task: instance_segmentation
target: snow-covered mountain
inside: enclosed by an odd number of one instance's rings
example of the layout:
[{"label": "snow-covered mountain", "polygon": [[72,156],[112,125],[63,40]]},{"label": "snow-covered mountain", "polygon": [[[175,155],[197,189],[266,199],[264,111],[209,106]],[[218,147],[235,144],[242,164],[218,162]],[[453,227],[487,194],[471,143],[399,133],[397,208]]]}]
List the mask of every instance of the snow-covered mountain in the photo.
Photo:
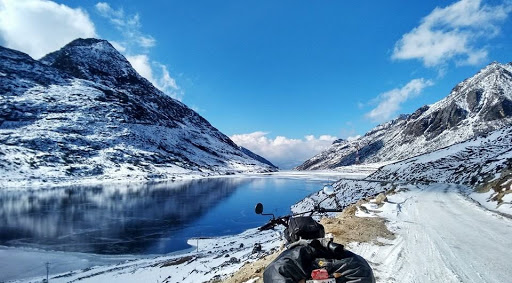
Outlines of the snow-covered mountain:
[{"label": "snow-covered mountain", "polygon": [[[506,127],[472,139],[467,141],[381,167],[378,171],[361,180],[341,179],[333,184],[337,196],[321,203],[324,208],[345,207],[367,197],[374,197],[381,193],[402,188],[415,187],[414,184],[421,184],[428,185],[433,183],[444,184],[457,184],[464,194],[469,196],[488,208],[493,210],[512,215],[512,127]],[[309,210],[317,203],[326,198],[325,194],[321,191],[314,193],[292,206],[292,211],[296,212]]]},{"label": "snow-covered mountain", "polygon": [[464,185],[469,189],[466,193],[481,204],[490,209],[512,215],[512,159],[512,127],[507,127],[482,136],[429,153],[384,166],[367,178],[373,180],[381,180],[405,183],[452,183]]},{"label": "snow-covered mountain", "polygon": [[273,171],[273,167],[258,161],[244,153],[239,147],[202,117],[182,103],[167,96],[138,74],[126,59],[106,41],[95,39],[77,39],[61,49],[46,56],[38,61],[21,52],[0,47],[0,185],[14,185],[43,182],[60,182],[64,180],[91,179],[142,179],[165,178],[191,173],[205,175]]},{"label": "snow-covered mountain", "polygon": [[478,188],[479,185],[488,183],[498,178],[504,173],[508,174],[512,166],[512,127],[507,127],[476,138],[460,143],[429,153],[410,158],[393,164],[386,165],[367,178],[374,180],[397,181],[408,183],[420,182],[427,183],[450,183],[461,184]]},{"label": "snow-covered mountain", "polygon": [[446,147],[512,124],[512,63],[504,64],[493,62],[484,68],[472,77],[458,84],[447,97],[434,104],[422,107],[410,115],[403,115],[389,122],[379,125],[359,139],[348,141],[343,140],[335,143],[328,149],[306,161],[295,169],[302,170],[331,169],[356,163],[357,157],[361,163],[386,162],[400,160]]},{"label": "snow-covered mountain", "polygon": [[272,167],[273,168],[278,169],[278,167],[268,160],[261,156],[255,153],[244,147],[240,147],[241,150],[247,155],[259,161]]}]

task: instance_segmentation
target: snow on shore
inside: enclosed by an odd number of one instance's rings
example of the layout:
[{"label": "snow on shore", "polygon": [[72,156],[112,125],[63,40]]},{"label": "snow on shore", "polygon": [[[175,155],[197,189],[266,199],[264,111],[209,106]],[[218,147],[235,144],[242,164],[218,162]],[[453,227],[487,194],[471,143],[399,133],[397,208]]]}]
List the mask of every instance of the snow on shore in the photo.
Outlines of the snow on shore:
[{"label": "snow on shore", "polygon": [[39,179],[21,178],[9,178],[0,174],[0,186],[5,190],[27,190],[44,188],[61,187],[81,185],[114,184],[142,184],[150,182],[182,181],[186,180],[210,178],[233,178],[248,177],[252,178],[273,176],[287,178],[317,180],[324,180],[329,179],[333,182],[341,178],[362,179],[375,172],[381,166],[371,164],[360,167],[352,167],[346,170],[330,170],[308,171],[288,171],[266,172],[252,172],[248,170],[244,173],[228,174],[221,172],[200,172],[180,169],[175,172],[168,172],[169,178],[148,180],[145,175],[137,175],[132,173],[128,177],[122,174],[109,176],[104,178],[89,177],[75,178],[64,178],[46,179],[43,181]]},{"label": "snow on shore", "polygon": [[[328,207],[345,206],[362,198],[373,196],[393,188],[400,193],[390,195],[382,207],[373,203],[365,204],[369,212],[358,211],[357,216],[372,217],[378,216],[386,218],[389,222],[388,228],[398,236],[395,240],[379,239],[383,245],[351,243],[348,248],[366,258],[373,267],[379,282],[505,282],[512,274],[495,261],[508,262],[512,261],[512,253],[503,247],[512,246],[512,221],[494,213],[486,210],[466,197],[468,188],[456,185],[436,184],[415,186],[397,182],[346,179],[336,182],[337,198],[327,199],[321,206]],[[137,259],[118,259],[118,263],[84,268],[68,272],[53,273],[50,277],[51,282],[179,282],[204,282],[210,280],[220,280],[237,271],[244,263],[254,261],[276,250],[281,245],[281,240],[276,231],[268,231],[260,232],[255,229],[250,229],[238,235],[203,239],[190,239],[187,243],[195,248],[175,254]],[[320,191],[310,196],[293,207],[294,211],[307,209],[326,196]],[[301,172],[272,173],[272,175],[286,176],[292,178],[302,178]],[[40,272],[38,277],[23,279],[17,282],[41,282],[45,274]],[[253,248],[256,243],[261,243],[263,251],[253,253]],[[333,178],[339,176],[331,172],[318,173],[325,179],[326,174],[334,174]],[[310,175],[309,178],[320,178],[319,175]]]},{"label": "snow on shore", "polygon": [[392,182],[368,180],[360,180],[342,179],[334,183],[335,194],[334,196],[328,197],[323,191],[319,191],[309,196],[292,206],[292,211],[295,212],[307,211],[313,209],[314,205],[321,202],[321,206],[325,208],[344,208],[362,199],[376,195],[397,186],[398,182]]},{"label": "snow on shore", "polygon": [[[276,236],[276,231],[267,231],[261,232],[256,229],[250,229],[238,235],[214,238],[207,238],[191,239],[187,242],[194,247],[187,251],[170,255],[137,259],[131,259],[112,265],[98,266],[57,274],[51,273],[50,282],[108,282],[112,283],[119,282],[202,282],[214,279],[218,279],[237,271],[244,263],[254,261],[265,255],[274,251],[280,245],[280,238]],[[44,277],[42,273],[41,276],[28,279],[23,279],[15,282],[41,282]],[[256,243],[260,243],[262,247],[261,251],[253,253],[253,248]]]},{"label": "snow on shore", "polygon": [[[40,282],[46,274],[44,262],[50,262],[50,277],[52,282],[66,282],[77,280],[88,282],[108,281],[133,282],[199,282],[228,275],[234,272],[246,262],[254,261],[280,245],[281,238],[271,231],[261,233],[254,228],[241,234],[216,238],[200,239],[189,239],[188,244],[194,247],[199,244],[199,249],[194,248],[162,256],[153,255],[133,256],[118,256],[98,255],[79,253],[54,252],[32,249],[10,248],[6,247],[0,248],[0,258],[5,259],[10,258],[9,264],[0,266],[0,281],[17,280],[21,282]],[[243,177],[258,178],[282,178],[316,180],[337,180],[343,177],[355,177],[342,172],[332,171],[308,172],[281,171],[273,173],[224,176],[221,178],[238,178]],[[257,242],[261,243],[263,247],[263,252],[252,254],[253,245]],[[359,177],[364,177],[368,174],[359,173]],[[219,178],[222,176],[212,176],[209,178]]]}]

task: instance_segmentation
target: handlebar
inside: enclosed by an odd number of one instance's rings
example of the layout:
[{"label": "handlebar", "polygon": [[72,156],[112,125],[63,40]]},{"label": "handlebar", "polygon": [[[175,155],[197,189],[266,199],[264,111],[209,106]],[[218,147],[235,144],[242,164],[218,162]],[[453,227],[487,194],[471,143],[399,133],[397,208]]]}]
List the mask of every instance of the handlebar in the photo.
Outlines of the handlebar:
[{"label": "handlebar", "polygon": [[269,222],[258,228],[259,231],[262,231],[271,229],[276,225],[277,225],[272,218]]},{"label": "handlebar", "polygon": [[268,230],[273,228],[277,225],[282,225],[286,227],[288,226],[288,220],[291,216],[292,215],[287,215],[289,216],[286,216],[275,218],[270,219],[269,222],[268,222],[259,228],[257,229],[261,231],[265,230]]},{"label": "handlebar", "polygon": [[318,212],[322,213],[327,212],[340,212],[344,211],[341,209],[332,209],[320,208],[319,207]]},{"label": "handlebar", "polygon": [[331,209],[319,207],[317,207],[312,210],[304,212],[296,213],[276,218],[274,218],[270,219],[267,223],[262,226],[258,228],[259,231],[268,230],[273,228],[278,225],[283,225],[284,227],[288,227],[288,222],[289,218],[296,216],[307,214],[309,213],[312,214],[316,212],[319,213],[338,212],[342,212],[342,209]]}]

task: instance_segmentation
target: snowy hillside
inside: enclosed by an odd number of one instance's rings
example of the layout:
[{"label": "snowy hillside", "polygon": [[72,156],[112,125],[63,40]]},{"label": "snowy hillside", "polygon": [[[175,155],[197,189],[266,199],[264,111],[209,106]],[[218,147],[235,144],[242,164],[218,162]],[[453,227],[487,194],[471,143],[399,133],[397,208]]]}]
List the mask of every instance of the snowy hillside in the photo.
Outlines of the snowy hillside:
[{"label": "snowy hillside", "polygon": [[488,208],[512,215],[512,126],[491,133],[486,136],[477,138],[430,153],[385,166],[375,173],[367,178],[412,183],[452,183],[465,185],[475,189],[466,192],[472,198]]},{"label": "snowy hillside", "polygon": [[261,156],[255,153],[244,147],[239,147],[241,151],[247,155],[248,156],[252,158],[270,166],[275,169],[277,169],[279,168],[268,160]]},{"label": "snowy hillside", "polygon": [[439,150],[431,153],[418,156],[385,166],[367,178],[372,179],[376,179],[408,182],[443,183],[454,183],[474,186],[484,182],[488,182],[497,178],[502,171],[512,166],[512,127],[508,127],[491,133],[486,136],[480,137]]},{"label": "snowy hillside", "polygon": [[512,124],[512,63],[502,64],[494,62],[489,65],[472,77],[458,84],[446,98],[434,104],[422,107],[410,115],[403,115],[394,120],[378,126],[359,139],[348,141],[344,140],[334,143],[330,148],[306,161],[295,169],[302,170],[310,170],[327,169],[354,164],[357,158],[363,163],[386,162],[384,161],[400,160],[439,149],[447,146],[452,145]]},{"label": "snowy hillside", "polygon": [[[507,127],[476,138],[425,154],[384,166],[374,173],[362,180],[356,180],[342,179],[333,184],[336,192],[336,197],[322,202],[322,206],[328,208],[345,207],[362,199],[382,193],[394,188],[404,187],[410,184],[416,184],[449,183],[463,185],[464,193],[490,209],[512,215],[512,127]],[[311,195],[293,206],[292,211],[303,211],[311,209],[314,204],[327,196],[320,191]]]},{"label": "snowy hillside", "polygon": [[329,197],[322,191],[314,193],[295,204],[290,208],[294,212],[301,212],[311,210],[317,204],[321,203],[320,207],[329,208],[343,209],[350,205],[355,203],[360,200],[377,195],[380,193],[385,192],[396,187],[396,183],[384,181],[358,180],[341,179],[333,184],[335,194]]},{"label": "snowy hillside", "polygon": [[11,186],[48,183],[60,183],[84,180],[140,179],[170,178],[187,174],[208,175],[271,171],[275,169],[246,155],[231,140],[208,123],[205,119],[183,104],[165,95],[137,73],[125,58],[106,41],[94,39],[77,39],[59,50],[37,61],[20,52],[0,47],[0,186]]}]

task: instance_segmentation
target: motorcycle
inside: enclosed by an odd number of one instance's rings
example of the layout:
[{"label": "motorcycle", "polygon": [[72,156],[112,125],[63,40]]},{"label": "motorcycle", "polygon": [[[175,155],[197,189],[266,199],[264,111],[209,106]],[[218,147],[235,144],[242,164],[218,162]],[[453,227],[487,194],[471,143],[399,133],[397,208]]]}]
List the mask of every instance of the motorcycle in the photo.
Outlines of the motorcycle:
[{"label": "motorcycle", "polygon": [[371,268],[365,259],[358,255],[345,249],[343,245],[334,242],[332,237],[326,236],[323,225],[312,217],[331,212],[340,212],[344,209],[323,208],[319,205],[327,199],[335,196],[333,186],[324,186],[323,192],[328,196],[315,205],[312,210],[278,217],[271,213],[263,213],[263,204],[258,203],[255,208],[255,213],[260,215],[273,216],[268,222],[259,228],[260,231],[272,229],[279,225],[284,226],[284,237],[286,241],[286,249],[271,263],[264,269],[264,283],[271,283],[337,283],[344,282],[375,283],[375,279]]}]

